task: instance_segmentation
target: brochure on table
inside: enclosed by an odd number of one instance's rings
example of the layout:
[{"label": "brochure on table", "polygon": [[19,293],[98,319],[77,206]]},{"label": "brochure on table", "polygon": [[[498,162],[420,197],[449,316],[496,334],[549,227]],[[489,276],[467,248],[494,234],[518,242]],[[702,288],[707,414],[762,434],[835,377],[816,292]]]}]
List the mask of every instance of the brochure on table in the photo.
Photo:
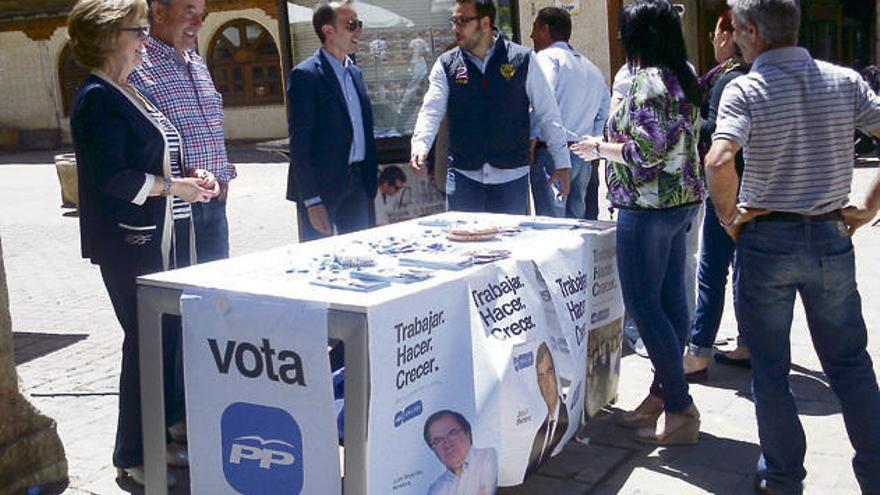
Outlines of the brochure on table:
[{"label": "brochure on table", "polygon": [[[302,494],[341,494],[340,471],[334,406],[326,347],[326,305],[294,304],[283,300],[215,291],[187,291],[182,300],[186,397],[191,488],[192,493],[263,495]],[[320,331],[294,331],[290,329],[314,329]]]}]

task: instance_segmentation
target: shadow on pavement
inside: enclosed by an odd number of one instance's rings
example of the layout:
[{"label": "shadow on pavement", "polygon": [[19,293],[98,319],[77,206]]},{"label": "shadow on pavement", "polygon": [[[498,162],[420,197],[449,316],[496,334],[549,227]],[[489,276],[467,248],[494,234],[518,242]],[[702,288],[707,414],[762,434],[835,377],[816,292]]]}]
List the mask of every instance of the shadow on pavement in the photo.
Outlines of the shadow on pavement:
[{"label": "shadow on pavement", "polygon": [[716,436],[702,431],[698,444],[691,446],[656,447],[639,443],[634,440],[634,431],[616,425],[616,415],[622,411],[617,408],[607,408],[581,430],[581,434],[590,437],[591,446],[604,446],[627,450],[629,454],[597,481],[590,493],[616,493],[622,490],[636,469],[646,469],[662,475],[676,478],[708,493],[735,493],[750,480],[761,449],[754,443]]},{"label": "shadow on pavement", "polygon": [[[287,158],[277,153],[258,151],[256,142],[237,142],[231,143],[227,142],[227,149],[230,163],[273,163],[286,162]],[[6,151],[0,152],[0,166],[7,165],[54,165],[54,156],[60,154],[73,152],[73,148],[67,147],[54,150],[11,152]]]},{"label": "shadow on pavement", "polygon": [[54,165],[54,156],[58,154],[67,153],[71,153],[73,149],[65,148],[55,150],[28,151],[16,152],[0,152],[0,166],[5,165],[39,164],[46,165]]},{"label": "shadow on pavement", "polygon": [[87,338],[88,334],[57,334],[26,332],[13,332],[15,365],[20,365],[52,353],[81,341]]},{"label": "shadow on pavement", "polygon": [[[799,414],[810,416],[827,416],[841,413],[839,402],[830,387],[827,378],[823,372],[814,370],[792,363],[789,379],[791,389],[795,398]],[[693,387],[708,387],[732,390],[738,397],[742,397],[754,402],[751,390],[751,370],[713,363],[710,367],[709,380],[702,383],[689,385]]]},{"label": "shadow on pavement", "polygon": [[[190,487],[189,470],[186,468],[169,468],[169,472],[176,478],[176,485],[172,488],[168,490],[168,495],[190,495]],[[129,478],[116,478],[116,485],[125,492],[136,495],[144,495],[145,489],[137,484]]]}]

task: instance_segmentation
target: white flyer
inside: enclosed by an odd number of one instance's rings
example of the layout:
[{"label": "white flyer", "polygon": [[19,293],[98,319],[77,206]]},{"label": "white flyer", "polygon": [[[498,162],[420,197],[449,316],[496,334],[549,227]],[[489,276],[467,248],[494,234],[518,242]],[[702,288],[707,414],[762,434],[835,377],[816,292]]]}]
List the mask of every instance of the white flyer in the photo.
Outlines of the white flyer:
[{"label": "white flyer", "polygon": [[327,349],[327,328],[326,305],[299,303],[263,296],[259,297],[205,289],[185,294],[182,299],[183,337],[187,416],[198,420],[188,422],[191,493],[262,495],[341,494],[341,484],[336,422]]},{"label": "white flyer", "polygon": [[498,432],[482,430],[476,426],[476,410],[466,282],[460,280],[430,289],[423,290],[370,310],[368,316],[371,378],[370,411],[368,430],[368,493],[378,495],[414,495],[460,493],[490,495],[496,491],[498,456],[493,442]]},{"label": "white flyer", "polygon": [[493,444],[497,446],[500,460],[499,486],[516,486],[561,449],[571,436],[569,407],[567,400],[573,376],[564,374],[558,363],[565,360],[564,339],[550,298],[533,262],[522,260],[507,260],[493,265],[469,278],[476,400],[478,414],[477,429],[497,432]]},{"label": "white flyer", "polygon": [[590,235],[588,260],[589,274],[589,339],[586,405],[586,414],[590,418],[616,397],[622,347],[622,330],[624,309],[617,266],[616,243],[616,232],[612,223],[604,222],[607,228],[599,233]]}]

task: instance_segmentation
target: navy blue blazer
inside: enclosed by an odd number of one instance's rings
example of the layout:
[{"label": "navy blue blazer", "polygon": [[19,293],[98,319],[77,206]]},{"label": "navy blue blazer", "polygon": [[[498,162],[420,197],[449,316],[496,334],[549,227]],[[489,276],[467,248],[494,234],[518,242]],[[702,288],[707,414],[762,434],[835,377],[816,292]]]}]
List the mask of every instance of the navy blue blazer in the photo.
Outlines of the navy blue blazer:
[{"label": "navy blue blazer", "polygon": [[82,256],[100,264],[136,259],[159,270],[163,268],[163,249],[170,245],[169,230],[165,228],[166,218],[170,218],[167,197],[148,197],[141,206],[132,202],[145,184],[145,173],[164,177],[165,144],[161,131],[123,94],[109,82],[93,74],[86,79],[75,96],[70,119],[73,142],[76,154],[79,198],[79,215]]},{"label": "navy blue blazer", "polygon": [[[319,196],[326,202],[331,202],[342,193],[348,180],[347,169],[353,135],[352,124],[341,87],[331,65],[319,48],[316,53],[299,64],[291,71],[288,83],[288,116],[290,143],[290,165],[288,177],[287,200],[300,201]],[[360,70],[354,65],[351,71],[362,111],[365,141],[365,166],[361,169],[363,183],[370,198],[376,197],[378,164],[374,138],[372,108]]]}]

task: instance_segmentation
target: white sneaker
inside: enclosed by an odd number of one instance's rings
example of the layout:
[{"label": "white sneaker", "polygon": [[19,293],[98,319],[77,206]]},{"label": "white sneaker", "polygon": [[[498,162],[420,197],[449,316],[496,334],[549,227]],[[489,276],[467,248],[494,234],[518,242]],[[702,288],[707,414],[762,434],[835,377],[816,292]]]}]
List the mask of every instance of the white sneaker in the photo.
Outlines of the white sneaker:
[{"label": "white sneaker", "polygon": [[[117,468],[117,480],[123,480],[127,478],[131,479],[133,482],[143,488],[145,484],[145,474],[143,465],[124,468]],[[167,473],[167,485],[169,489],[175,487],[177,482],[176,477],[174,477],[172,473]]]}]

